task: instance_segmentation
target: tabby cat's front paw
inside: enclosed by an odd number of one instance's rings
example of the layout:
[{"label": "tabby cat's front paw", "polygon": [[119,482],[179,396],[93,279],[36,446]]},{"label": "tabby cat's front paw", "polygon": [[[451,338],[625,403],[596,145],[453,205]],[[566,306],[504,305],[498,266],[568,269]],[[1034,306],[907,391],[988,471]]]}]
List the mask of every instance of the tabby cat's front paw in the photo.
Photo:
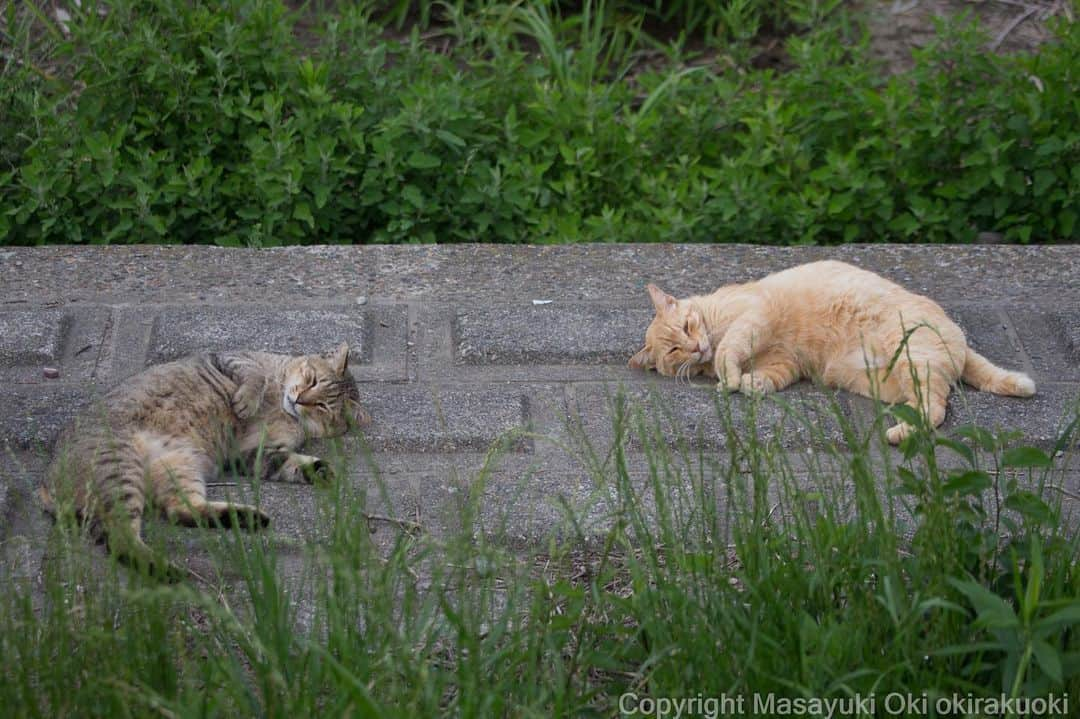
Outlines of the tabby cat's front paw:
[{"label": "tabby cat's front paw", "polygon": [[300,483],[328,482],[333,479],[334,474],[329,464],[320,458],[312,456],[293,453],[272,476],[270,480],[283,482]]},{"label": "tabby cat's front paw", "polygon": [[249,420],[255,417],[261,404],[262,396],[261,388],[251,384],[241,384],[231,398],[231,406],[234,413],[240,420],[244,421]]}]

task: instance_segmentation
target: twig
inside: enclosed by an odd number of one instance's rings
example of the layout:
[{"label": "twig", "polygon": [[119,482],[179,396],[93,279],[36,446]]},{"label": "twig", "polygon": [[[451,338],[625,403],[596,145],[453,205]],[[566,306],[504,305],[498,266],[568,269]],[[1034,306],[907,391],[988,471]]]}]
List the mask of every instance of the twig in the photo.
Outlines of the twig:
[{"label": "twig", "polygon": [[893,4],[890,11],[892,15],[898,15],[903,14],[915,8],[919,4],[919,0],[911,0],[905,3],[900,0],[894,0]]},{"label": "twig", "polygon": [[420,524],[408,520],[385,516],[381,515],[364,513],[365,518],[370,522],[383,522],[396,525],[403,530],[411,534],[416,534],[422,532],[423,528]]},{"label": "twig", "polygon": [[1024,12],[1014,18],[1002,31],[989,46],[989,51],[996,51],[1005,39],[1014,29],[1039,10],[1044,8],[1036,6],[1029,6]]},{"label": "twig", "polygon": [[233,487],[237,486],[237,482],[209,482],[204,485],[208,488],[213,487]]},{"label": "twig", "polygon": [[211,586],[210,582],[204,577],[200,574],[194,570],[188,567],[184,567],[184,571],[192,578],[201,583],[207,587]]},{"label": "twig", "polygon": [[1077,501],[1080,501],[1080,494],[1077,493],[1060,486],[1051,484],[1047,484],[1046,486],[1051,489],[1055,490],[1064,496]]}]

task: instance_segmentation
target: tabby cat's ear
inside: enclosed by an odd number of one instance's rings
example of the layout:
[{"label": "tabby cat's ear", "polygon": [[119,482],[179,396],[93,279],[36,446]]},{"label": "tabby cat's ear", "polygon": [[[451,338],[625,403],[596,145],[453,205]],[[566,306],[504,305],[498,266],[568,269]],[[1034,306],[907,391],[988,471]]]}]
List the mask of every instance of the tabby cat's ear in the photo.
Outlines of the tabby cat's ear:
[{"label": "tabby cat's ear", "polygon": [[328,359],[335,372],[339,375],[344,375],[348,369],[349,347],[348,342],[342,342],[330,355]]},{"label": "tabby cat's ear", "polygon": [[629,359],[628,366],[633,369],[650,369],[655,366],[653,360],[651,351],[648,347],[644,347]]},{"label": "tabby cat's ear", "polygon": [[650,283],[647,288],[654,306],[658,313],[674,310],[677,304],[677,300],[672,296],[667,294],[655,285]]}]

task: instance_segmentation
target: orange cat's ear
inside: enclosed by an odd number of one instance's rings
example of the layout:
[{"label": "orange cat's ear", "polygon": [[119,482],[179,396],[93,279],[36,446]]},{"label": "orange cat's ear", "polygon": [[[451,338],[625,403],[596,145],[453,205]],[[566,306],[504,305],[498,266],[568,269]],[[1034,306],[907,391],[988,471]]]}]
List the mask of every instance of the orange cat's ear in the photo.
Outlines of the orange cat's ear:
[{"label": "orange cat's ear", "polygon": [[633,369],[650,369],[654,367],[654,363],[651,350],[646,346],[632,356],[628,362],[628,366]]},{"label": "orange cat's ear", "polygon": [[658,313],[668,311],[675,309],[677,302],[676,298],[667,294],[655,285],[650,283],[647,288],[654,306]]},{"label": "orange cat's ear", "polygon": [[348,369],[349,347],[348,342],[344,342],[332,352],[328,358],[331,366],[338,375],[344,375]]}]

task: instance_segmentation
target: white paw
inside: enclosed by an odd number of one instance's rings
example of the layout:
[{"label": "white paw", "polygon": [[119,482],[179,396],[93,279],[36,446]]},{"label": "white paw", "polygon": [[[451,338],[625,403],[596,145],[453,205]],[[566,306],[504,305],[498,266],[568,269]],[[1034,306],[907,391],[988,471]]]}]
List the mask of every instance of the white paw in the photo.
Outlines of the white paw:
[{"label": "white paw", "polygon": [[773,383],[769,378],[759,374],[746,373],[741,376],[739,389],[743,394],[756,394],[761,395],[770,393],[774,391],[775,387]]},{"label": "white paw", "polygon": [[889,443],[895,445],[900,443],[914,431],[913,426],[905,423],[899,423],[886,431],[886,438]]}]

